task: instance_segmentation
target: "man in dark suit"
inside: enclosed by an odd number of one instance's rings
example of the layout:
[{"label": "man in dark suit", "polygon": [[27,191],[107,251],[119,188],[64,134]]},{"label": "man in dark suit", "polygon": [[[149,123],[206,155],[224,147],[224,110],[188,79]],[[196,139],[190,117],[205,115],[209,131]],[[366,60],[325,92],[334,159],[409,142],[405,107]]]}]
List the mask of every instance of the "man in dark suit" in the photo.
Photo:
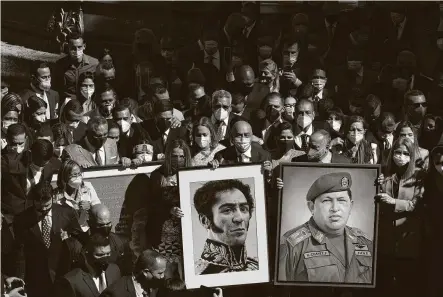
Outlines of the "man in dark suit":
[{"label": "man in dark suit", "polygon": [[266,151],[257,143],[252,142],[252,128],[250,124],[244,121],[238,121],[233,126],[231,132],[231,141],[235,144],[215,154],[214,160],[209,163],[215,168],[222,164],[240,164],[261,162],[270,161],[271,159],[270,153]]},{"label": "man in dark suit", "polygon": [[302,99],[297,102],[295,110],[296,121],[294,123],[294,131],[295,149],[304,151],[307,153],[309,149],[309,139],[312,134],[317,130],[322,129],[326,126],[324,122],[314,122],[316,114],[313,102],[307,99]]},{"label": "man in dark suit", "polygon": [[218,139],[220,143],[226,147],[231,145],[229,141],[230,139],[229,134],[234,124],[242,119],[242,118],[232,113],[232,95],[225,90],[216,90],[212,95],[212,112],[211,121],[215,127]]},{"label": "man in dark suit", "polygon": [[314,132],[311,136],[309,140],[309,149],[307,154],[296,157],[290,162],[304,162],[329,163],[342,163],[347,164],[351,163],[351,160],[335,152],[331,152],[330,149],[331,138],[330,134],[325,130],[321,129]]},{"label": "man in dark suit", "polygon": [[267,95],[265,99],[264,108],[265,112],[264,117],[260,117],[258,113],[253,116],[250,121],[252,128],[253,133],[255,137],[254,142],[257,142],[262,145],[268,151],[272,150],[276,148],[275,139],[275,134],[277,133],[277,129],[278,125],[282,122],[283,103],[283,99],[279,93],[275,92]]},{"label": "man in dark suit", "polygon": [[[22,212],[32,205],[31,201],[27,195],[35,185],[42,181],[50,181],[54,172],[50,161],[53,155],[53,146],[48,140],[40,139],[33,143],[30,153],[28,150],[20,154],[10,152],[2,156],[2,176],[1,181],[2,185],[2,213],[6,216],[11,216],[16,215]],[[15,129],[12,124],[9,129]],[[11,139],[13,142],[15,139]]]},{"label": "man in dark suit", "polygon": [[249,61],[253,61],[253,62],[257,61],[257,49],[258,27],[258,23],[260,15],[260,5],[256,3],[249,2],[244,5],[241,12],[246,20],[246,25],[243,30],[243,34],[245,41],[245,55]]},{"label": "man in dark suit", "polygon": [[90,235],[98,233],[109,237],[111,249],[111,254],[109,258],[109,263],[117,264],[122,272],[125,271],[126,260],[125,256],[129,256],[125,254],[128,250],[128,245],[127,240],[111,231],[112,228],[111,215],[108,208],[103,204],[96,204],[90,208],[90,216],[88,222],[90,228],[88,234],[85,234],[84,238],[78,238],[72,237],[68,238],[62,242],[60,261],[57,271],[57,276],[61,277],[73,269],[81,267],[82,253],[82,248],[86,245]]},{"label": "man in dark suit", "polygon": [[210,105],[211,97],[207,95],[204,86],[196,83],[191,83],[189,86],[189,100],[190,108],[184,114],[185,121],[193,122],[197,120],[201,117],[204,116],[209,118],[211,115],[211,110]]},{"label": "man in dark suit", "polygon": [[110,85],[106,84],[99,86],[95,93],[96,97],[97,107],[88,112],[83,115],[83,122],[88,123],[89,119],[95,116],[101,116],[107,119],[112,119],[112,111],[115,105],[117,99],[117,95],[114,89]]},{"label": "man in dark suit", "polygon": [[248,121],[251,119],[252,109],[247,105],[247,101],[244,95],[238,91],[234,91],[230,94],[232,94],[232,109],[231,113],[238,116],[243,118]]},{"label": "man in dark suit", "polygon": [[75,212],[72,208],[52,203],[53,193],[53,189],[49,181],[42,181],[33,188],[29,196],[33,202],[34,206],[17,215],[14,221],[14,231],[16,238],[23,246],[26,271],[25,276],[26,290],[29,296],[43,297],[52,296],[52,289],[56,274],[56,270],[58,265],[62,241],[64,239],[71,235],[77,236],[82,232]]},{"label": "man in dark suit", "polygon": [[132,159],[133,155],[133,149],[135,145],[139,144],[143,141],[151,142],[150,136],[141,125],[140,123],[136,123],[132,121],[132,114],[128,106],[120,104],[113,109],[113,118],[120,128],[120,137],[118,143],[118,150],[120,157],[126,157]]},{"label": "man in dark suit", "polygon": [[24,105],[26,106],[27,101],[31,96],[35,95],[44,101],[45,101],[48,107],[46,110],[46,119],[55,119],[59,117],[59,104],[61,104],[59,101],[59,96],[58,92],[51,89],[51,71],[48,64],[43,62],[38,62],[32,66],[31,79],[30,88],[24,90],[20,95]]},{"label": "man in dark suit", "polygon": [[166,99],[155,101],[154,108],[154,113],[155,115],[154,119],[149,119],[142,122],[142,127],[146,130],[149,135],[151,139],[154,150],[154,160],[160,160],[164,159],[164,154],[168,143],[179,138],[185,139],[186,131],[184,125],[177,128],[171,128],[171,122],[174,115],[173,109],[173,105],[171,101]]},{"label": "man in dark suit", "polygon": [[144,251],[138,258],[134,266],[132,275],[124,276],[119,280],[105,290],[99,297],[120,297],[157,296],[158,287],[163,284],[167,261],[161,254],[149,249]]},{"label": "man in dark suit", "polygon": [[109,258],[111,254],[111,250],[109,237],[99,233],[93,234],[85,247],[83,257],[83,264],[81,268],[77,268],[69,272],[57,281],[54,287],[54,297],[97,297],[108,287],[120,279],[121,275],[118,266],[109,262]]}]

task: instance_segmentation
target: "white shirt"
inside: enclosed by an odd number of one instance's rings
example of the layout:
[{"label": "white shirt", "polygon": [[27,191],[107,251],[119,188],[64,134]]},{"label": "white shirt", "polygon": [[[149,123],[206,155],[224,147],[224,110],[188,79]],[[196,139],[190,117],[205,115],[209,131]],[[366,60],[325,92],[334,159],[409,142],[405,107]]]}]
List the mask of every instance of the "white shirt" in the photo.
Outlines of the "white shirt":
[{"label": "white shirt", "polygon": [[[41,99],[47,104],[46,113],[46,117],[47,119],[51,119],[51,115],[49,102],[45,91],[43,91],[37,88],[33,85],[31,83],[31,85],[33,89],[36,93],[36,96]],[[55,108],[57,111],[58,106],[56,106]],[[57,118],[57,116],[54,117]]]},{"label": "white shirt", "polygon": [[44,218],[45,220],[47,216],[48,217],[50,218],[48,222],[49,222],[49,229],[52,229],[52,208],[48,213],[43,219],[38,222],[38,225],[41,232],[43,232],[42,227],[42,222]]},{"label": "white shirt", "polygon": [[397,40],[400,40],[402,36],[405,26],[407,19],[407,17],[405,17],[405,19],[398,25],[397,30]]},{"label": "white shirt", "polygon": [[383,145],[383,149],[385,149],[385,141],[389,141],[388,142],[390,146],[390,148],[392,148],[393,142],[393,134],[389,134],[382,140],[384,140]]},{"label": "white shirt", "polygon": [[[222,121],[221,126],[222,129],[221,138],[220,140],[226,139],[225,138],[228,124],[229,116],[227,118]],[[217,129],[216,123],[217,125],[217,121],[218,122],[214,115],[212,115],[211,120],[213,124],[214,124],[216,129]],[[218,131],[215,132],[218,133]]]},{"label": "white shirt", "polygon": [[318,162],[321,163],[327,164],[331,163],[332,159],[332,153],[329,151],[325,157],[321,160]]},{"label": "white shirt", "polygon": [[[104,166],[106,164],[105,153],[105,152],[103,145],[98,151],[98,152],[103,163]],[[96,153],[93,153],[92,155],[95,161],[96,157]]]},{"label": "white shirt", "polygon": [[312,123],[305,134],[302,130],[298,135],[295,136],[294,140],[298,147],[302,147],[302,142],[301,135],[306,134],[308,135],[307,141],[309,141],[309,136],[311,136],[313,132],[313,128]]},{"label": "white shirt", "polygon": [[254,23],[249,26],[250,27],[245,27],[243,31],[243,35],[247,38],[248,38],[251,32],[254,28],[256,24],[256,22],[254,22]]},{"label": "white shirt", "polygon": [[242,163],[250,163],[251,161],[251,148],[253,147],[250,147],[245,153],[241,153],[237,151],[237,155],[239,156],[241,161],[239,162]]},{"label": "white shirt", "polygon": [[100,287],[99,285],[100,281],[100,277],[103,276],[104,282],[104,287],[107,288],[107,283],[105,273],[103,270],[102,274],[97,277],[92,277],[94,282],[96,286],[98,291],[100,292]]},{"label": "white shirt", "polygon": [[143,294],[145,292],[144,290],[139,283],[135,280],[134,276],[133,275],[132,280],[133,284],[135,289],[136,297],[144,297]]},{"label": "white shirt", "polygon": [[[220,51],[219,53],[218,49],[216,53],[212,55],[212,63],[219,71],[220,69]],[[204,52],[204,62],[207,63],[209,62],[210,56],[205,50]]]},{"label": "white shirt", "polygon": [[170,130],[169,127],[162,135],[163,144],[165,144],[167,140]]},{"label": "white shirt", "polygon": [[322,90],[317,94],[312,96],[312,100],[316,99],[314,98],[317,97],[318,97],[320,101],[321,100],[323,99],[323,90]]}]

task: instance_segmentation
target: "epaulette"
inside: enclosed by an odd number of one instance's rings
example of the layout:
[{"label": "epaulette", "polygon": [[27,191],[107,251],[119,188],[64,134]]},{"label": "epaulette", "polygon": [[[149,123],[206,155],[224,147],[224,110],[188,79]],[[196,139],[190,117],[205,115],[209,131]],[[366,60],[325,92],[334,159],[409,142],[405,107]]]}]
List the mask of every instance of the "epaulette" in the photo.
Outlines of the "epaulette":
[{"label": "epaulette", "polygon": [[308,228],[303,226],[304,227],[293,229],[285,233],[284,237],[286,241],[290,243],[292,247],[293,247],[304,240],[310,237],[311,233],[309,229]]},{"label": "epaulette", "polygon": [[202,274],[207,268],[208,267],[210,263],[208,261],[201,259],[200,259],[195,262],[195,274],[198,275]]},{"label": "epaulette", "polygon": [[350,227],[351,230],[354,235],[358,237],[363,237],[368,240],[372,242],[372,239],[365,233],[359,229],[354,227]]}]

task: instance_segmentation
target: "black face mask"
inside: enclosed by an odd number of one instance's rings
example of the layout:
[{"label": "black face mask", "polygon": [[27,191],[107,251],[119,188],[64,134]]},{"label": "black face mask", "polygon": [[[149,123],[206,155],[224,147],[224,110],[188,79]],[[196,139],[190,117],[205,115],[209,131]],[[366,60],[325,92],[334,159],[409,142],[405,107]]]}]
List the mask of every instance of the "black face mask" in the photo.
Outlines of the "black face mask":
[{"label": "black face mask", "polygon": [[240,91],[243,96],[247,96],[248,95],[252,92],[253,86],[254,85],[249,86],[245,85],[242,83],[240,86]]},{"label": "black face mask", "polygon": [[158,129],[162,132],[164,132],[170,128],[171,126],[171,122],[168,120],[163,119],[159,118],[158,120],[157,118],[157,125]]},{"label": "black face mask", "polygon": [[266,110],[266,118],[272,123],[276,121],[279,117],[280,116],[280,112],[277,110],[271,107],[268,107]]},{"label": "black face mask", "polygon": [[88,140],[91,145],[96,149],[100,149],[104,144],[106,142],[107,138],[102,138],[98,139],[90,136],[88,136]]},{"label": "black face mask", "polygon": [[137,283],[138,281],[144,290],[159,288],[164,288],[165,284],[165,279],[155,279],[157,278],[150,279],[150,280],[145,277],[143,273],[141,273],[136,277]]},{"label": "black face mask", "polygon": [[289,150],[293,149],[294,145],[294,140],[279,140],[278,145],[280,149],[281,152],[284,153],[288,152]]},{"label": "black face mask", "polygon": [[93,261],[93,265],[96,271],[97,272],[101,272],[106,271],[109,265],[109,257],[101,257],[103,258],[95,259]]},{"label": "black face mask", "polygon": [[185,160],[183,159],[178,160],[176,159],[172,159],[171,162],[171,170],[174,172],[178,172],[179,168],[183,168],[185,165]]},{"label": "black face mask", "polygon": [[93,234],[97,234],[97,233],[107,237],[108,236],[110,235],[112,228],[112,224],[111,226],[97,227],[90,227],[90,233]]}]

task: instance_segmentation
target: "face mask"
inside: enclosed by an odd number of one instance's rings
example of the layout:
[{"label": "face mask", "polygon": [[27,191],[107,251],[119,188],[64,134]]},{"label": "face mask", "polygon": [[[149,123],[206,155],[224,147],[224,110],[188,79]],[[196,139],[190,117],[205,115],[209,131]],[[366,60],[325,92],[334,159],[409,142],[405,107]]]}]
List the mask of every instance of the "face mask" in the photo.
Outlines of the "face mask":
[{"label": "face mask", "polygon": [[64,146],[60,146],[58,147],[54,147],[54,155],[59,158],[60,158],[64,149]]},{"label": "face mask", "polygon": [[95,91],[95,89],[94,88],[90,89],[92,88],[88,88],[87,90],[81,89],[81,93],[86,99],[90,99],[94,93]]},{"label": "face mask", "polygon": [[328,121],[329,124],[334,131],[339,132],[341,127],[341,123],[340,121],[336,121],[332,120],[334,121]]},{"label": "face mask", "polygon": [[314,161],[317,162],[323,159],[323,157],[327,154],[327,150],[316,150],[310,149],[307,155],[307,157],[310,161]]},{"label": "face mask", "polygon": [[91,234],[100,234],[104,236],[109,236],[111,232],[112,228],[112,224],[111,226],[97,227],[92,227],[90,228]]},{"label": "face mask", "polygon": [[160,131],[163,132],[167,131],[170,127],[171,126],[171,122],[169,120],[163,119],[158,119],[157,121],[157,125]]},{"label": "face mask", "polygon": [[216,110],[214,114],[215,118],[220,121],[224,121],[229,116],[229,112],[223,108],[220,108]]},{"label": "face mask", "polygon": [[260,82],[263,84],[269,85],[273,80],[273,78],[268,76],[261,76],[260,78]]},{"label": "face mask", "polygon": [[101,272],[106,271],[109,265],[109,257],[101,257],[103,258],[95,259],[94,260],[94,266],[97,271],[97,272]]},{"label": "face mask", "polygon": [[247,86],[243,84],[241,86],[241,91],[242,95],[246,96],[250,94],[252,92],[253,86],[254,85],[248,86]]},{"label": "face mask", "polygon": [[44,123],[46,120],[46,115],[38,115],[40,116],[35,116],[34,118],[37,122],[42,123]]},{"label": "face mask", "polygon": [[15,123],[14,121],[2,121],[2,128],[6,129],[11,125]]},{"label": "face mask", "polygon": [[250,139],[245,139],[241,141],[235,141],[235,143],[234,144],[238,151],[242,153],[246,152],[250,147],[251,146],[251,142]]},{"label": "face mask", "polygon": [[39,88],[44,91],[48,91],[51,87],[51,80],[48,80],[44,81],[40,81],[39,84]]},{"label": "face mask", "polygon": [[130,130],[131,124],[130,122],[123,120],[119,123],[122,123],[120,124],[121,126],[121,130],[123,133],[127,133]]},{"label": "face mask", "polygon": [[268,46],[261,46],[263,47],[259,47],[259,55],[262,59],[266,59],[271,58],[272,54],[272,48]]},{"label": "face mask", "polygon": [[281,151],[285,153],[292,149],[294,145],[294,140],[279,140],[279,146]]},{"label": "face mask", "polygon": [[297,122],[298,126],[299,126],[304,129],[305,128],[312,124],[312,118],[308,116],[304,115],[300,115],[299,117],[298,115]]},{"label": "face mask", "polygon": [[195,142],[199,147],[203,149],[208,147],[210,144],[210,137],[208,136],[204,137],[195,137]]},{"label": "face mask", "polygon": [[172,159],[171,162],[171,168],[173,172],[177,172],[180,168],[184,168],[185,166],[185,160],[183,159],[178,159],[180,160],[174,159]]},{"label": "face mask", "polygon": [[394,155],[393,158],[394,163],[399,167],[403,167],[404,166],[410,162],[410,156],[406,156],[402,154],[403,155]]},{"label": "face mask", "polygon": [[152,155],[148,154],[141,154],[137,156],[137,159],[139,159],[143,162],[145,163],[148,162],[152,161],[152,157],[153,159]]},{"label": "face mask", "polygon": [[114,106],[112,105],[107,105],[105,106],[100,106],[100,110],[101,110],[103,115],[107,117],[111,115],[112,114],[112,110]]},{"label": "face mask", "polygon": [[353,106],[354,105],[350,105],[349,108],[350,113],[353,115],[360,115],[361,113],[361,108]]},{"label": "face mask", "polygon": [[11,147],[9,147],[9,151],[11,152],[15,152],[15,153],[19,154],[23,152],[25,147],[25,144],[23,144],[23,145]]},{"label": "face mask", "polygon": [[311,83],[312,83],[313,87],[317,90],[321,91],[325,87],[326,81],[325,79],[313,79]]},{"label": "face mask", "polygon": [[68,181],[68,185],[73,188],[78,188],[82,185],[82,181],[83,181],[81,176],[77,177],[74,177],[69,179]]},{"label": "face mask", "polygon": [[361,133],[356,133],[352,134],[348,134],[348,138],[353,144],[357,144],[361,142],[361,141],[364,137],[365,136]]},{"label": "face mask", "polygon": [[268,107],[266,111],[266,118],[272,123],[274,123],[280,116],[280,112],[277,110],[271,107]]},{"label": "face mask", "polygon": [[96,149],[100,149],[104,144],[106,142],[107,138],[99,138],[99,139],[92,137],[88,137],[88,140],[91,145]]}]

